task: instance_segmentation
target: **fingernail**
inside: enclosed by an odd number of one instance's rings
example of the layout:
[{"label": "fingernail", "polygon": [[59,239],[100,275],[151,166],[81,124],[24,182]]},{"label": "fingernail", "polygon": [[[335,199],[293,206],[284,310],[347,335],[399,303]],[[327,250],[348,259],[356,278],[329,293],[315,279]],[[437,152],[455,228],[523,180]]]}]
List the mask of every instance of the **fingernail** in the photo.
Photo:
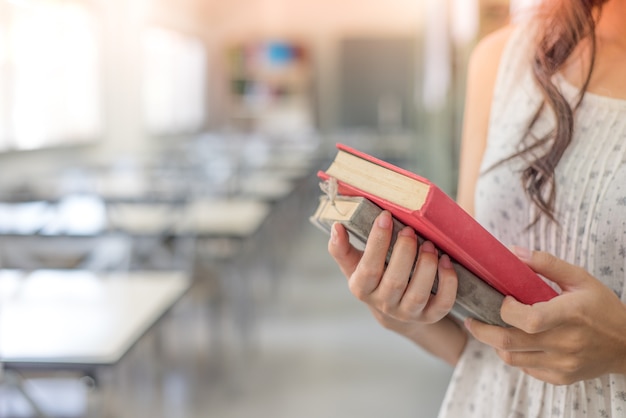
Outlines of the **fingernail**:
[{"label": "fingernail", "polygon": [[511,248],[514,254],[519,258],[527,261],[531,259],[532,254],[530,250],[528,248],[516,246],[512,246]]},{"label": "fingernail", "polygon": [[421,251],[436,254],[436,250],[432,242],[428,241],[425,241],[421,246]]},{"label": "fingernail", "polygon": [[415,237],[415,233],[411,227],[406,227],[402,229],[398,234],[399,235],[411,238]]},{"label": "fingernail", "polygon": [[505,296],[502,302],[502,306],[504,306],[506,304],[515,303],[519,303],[515,298],[509,295]]},{"label": "fingernail", "polygon": [[452,269],[452,266],[451,261],[448,255],[445,254],[441,256],[440,261],[440,266],[446,269]]},{"label": "fingernail", "polygon": [[464,325],[467,329],[471,331],[472,318],[469,318],[469,317],[464,320]]},{"label": "fingernail", "polygon": [[338,223],[334,223],[331,228],[330,240],[333,245],[337,244],[338,234],[336,230],[337,224]]},{"label": "fingernail", "polygon": [[392,223],[391,214],[387,211],[383,211],[379,216],[377,220],[377,223],[380,228],[385,229],[390,229],[392,225]]}]

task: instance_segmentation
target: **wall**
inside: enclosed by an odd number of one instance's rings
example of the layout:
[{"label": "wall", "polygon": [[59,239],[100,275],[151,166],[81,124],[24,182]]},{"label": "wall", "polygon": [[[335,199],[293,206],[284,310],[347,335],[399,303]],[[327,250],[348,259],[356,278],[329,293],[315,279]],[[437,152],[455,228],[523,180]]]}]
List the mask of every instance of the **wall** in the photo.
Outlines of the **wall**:
[{"label": "wall", "polygon": [[317,96],[321,104],[319,119],[324,130],[331,132],[336,125],[336,40],[345,36],[418,34],[423,20],[422,3],[416,0],[344,0],[340,2],[328,0],[133,0],[91,0],[101,19],[105,127],[103,138],[95,145],[47,150],[0,154],[0,174],[17,178],[30,175],[38,176],[55,166],[59,167],[108,159],[130,154],[141,155],[161,146],[163,139],[146,137],[142,125],[141,92],[140,88],[141,28],[147,24],[158,24],[201,36],[209,49],[209,60],[211,87],[209,102],[209,127],[219,126],[225,119],[223,102],[224,94],[221,74],[223,47],[231,42],[259,37],[294,37],[306,40],[312,49],[315,60]]},{"label": "wall", "polygon": [[213,22],[211,32],[217,44],[222,45],[247,39],[281,37],[305,40],[313,51],[316,69],[316,96],[320,103],[318,117],[322,130],[326,133],[332,132],[337,126],[337,74],[338,40],[343,37],[358,36],[392,36],[399,35],[418,36],[421,30],[424,8],[421,2],[413,0],[345,0],[338,2],[330,0],[306,1],[272,0],[235,0],[227,2],[220,6],[222,19]]}]

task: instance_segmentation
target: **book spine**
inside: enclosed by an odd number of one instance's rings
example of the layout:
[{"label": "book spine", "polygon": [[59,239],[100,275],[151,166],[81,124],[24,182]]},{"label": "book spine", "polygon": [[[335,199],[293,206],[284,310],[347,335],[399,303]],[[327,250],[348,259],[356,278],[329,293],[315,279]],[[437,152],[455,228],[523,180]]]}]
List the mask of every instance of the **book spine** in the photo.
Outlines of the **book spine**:
[{"label": "book spine", "polygon": [[[549,300],[557,295],[556,291],[551,287],[495,237],[489,232],[445,193],[438,188],[431,189],[432,197],[417,216],[432,225],[437,225],[437,230],[442,234],[442,242],[446,243],[444,251],[450,250],[454,252],[453,256],[465,261],[465,266],[479,276],[506,295],[514,295],[521,303],[532,304]],[[456,243],[464,243],[467,245],[456,245]]]}]

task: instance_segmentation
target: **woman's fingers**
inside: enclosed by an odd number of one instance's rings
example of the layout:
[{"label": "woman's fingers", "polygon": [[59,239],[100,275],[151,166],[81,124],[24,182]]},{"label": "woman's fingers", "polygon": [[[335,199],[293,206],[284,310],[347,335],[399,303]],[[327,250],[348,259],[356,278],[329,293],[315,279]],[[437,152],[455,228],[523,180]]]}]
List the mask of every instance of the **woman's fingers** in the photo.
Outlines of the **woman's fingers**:
[{"label": "woman's fingers", "polygon": [[424,241],[420,247],[412,278],[404,297],[402,303],[406,309],[422,311],[430,299],[432,289],[437,271],[438,259],[438,254],[433,244],[429,241]]},{"label": "woman's fingers", "polygon": [[374,301],[378,301],[381,310],[387,312],[396,309],[398,304],[403,297],[406,291],[414,264],[417,251],[417,236],[411,227],[406,227],[398,233],[397,237],[390,260],[378,287],[373,295]]},{"label": "woman's fingers", "polygon": [[433,322],[441,319],[448,314],[453,307],[456,300],[456,296],[458,285],[458,279],[449,257],[445,254],[440,257],[438,268],[438,285],[436,295],[432,296],[424,312],[426,316],[430,318]]},{"label": "woman's fingers", "polygon": [[[437,250],[431,242],[427,241],[418,247],[417,236],[412,228],[407,227],[399,232],[387,263],[387,257],[389,253],[393,227],[391,214],[387,211],[383,211],[374,222],[364,252],[358,251],[349,242],[348,235],[344,227],[339,224],[333,226],[328,246],[330,254],[334,257],[348,281],[350,290],[356,297],[382,313],[404,321],[418,320],[431,323],[439,320],[448,314],[455,301],[457,286],[457,277],[448,257],[443,255],[440,262]],[[439,274],[438,291],[436,295],[431,295],[434,279]]]},{"label": "woman's fingers", "polygon": [[367,243],[361,259],[353,273],[349,278],[349,286],[352,293],[361,300],[367,299],[372,292],[378,287],[386,267],[386,260],[391,241],[393,224],[391,214],[387,211],[383,211],[376,219],[368,237]]},{"label": "woman's fingers", "polygon": [[[437,251],[431,241],[426,241],[419,247],[419,253],[411,279],[399,303],[399,309],[405,317],[414,319],[419,317],[422,321],[429,323],[437,322],[449,313],[456,299],[457,283],[457,277],[448,256],[444,255],[439,259]],[[436,275],[440,278],[436,295],[431,293]]]},{"label": "woman's fingers", "polygon": [[344,226],[337,222],[331,227],[331,235],[328,244],[328,251],[333,258],[334,258],[345,277],[350,277],[355,270],[362,256],[362,251],[359,251],[350,244],[348,234]]}]

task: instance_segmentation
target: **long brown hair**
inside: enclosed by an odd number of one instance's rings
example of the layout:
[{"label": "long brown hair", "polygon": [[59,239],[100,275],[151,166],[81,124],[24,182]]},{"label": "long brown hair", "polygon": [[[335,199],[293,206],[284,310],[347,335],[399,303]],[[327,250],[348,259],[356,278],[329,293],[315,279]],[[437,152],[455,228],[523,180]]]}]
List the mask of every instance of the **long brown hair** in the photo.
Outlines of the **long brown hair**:
[{"label": "long brown hair", "polygon": [[[532,63],[533,76],[543,95],[543,101],[532,118],[522,142],[523,149],[505,160],[521,157],[529,164],[523,171],[521,179],[527,195],[541,211],[530,225],[535,224],[543,213],[555,222],[554,205],[556,197],[555,168],[572,140],[574,124],[574,113],[581,103],[590,80],[596,52],[595,19],[600,12],[601,7],[608,0],[545,0],[537,16],[542,22]],[[572,106],[555,85],[552,77],[561,70],[576,48],[584,40],[588,40],[590,49],[590,60],[585,79],[576,103]],[[545,110],[552,110],[556,119],[555,127],[545,136],[537,137],[532,134],[532,128]],[[537,152],[548,148],[547,152]]]}]

